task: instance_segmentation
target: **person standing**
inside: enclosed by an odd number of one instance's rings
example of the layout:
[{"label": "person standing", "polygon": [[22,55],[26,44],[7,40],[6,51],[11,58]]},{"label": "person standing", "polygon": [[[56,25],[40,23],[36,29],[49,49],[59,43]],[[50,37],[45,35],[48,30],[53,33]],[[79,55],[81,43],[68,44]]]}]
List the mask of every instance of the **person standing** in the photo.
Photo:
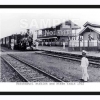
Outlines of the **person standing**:
[{"label": "person standing", "polygon": [[14,50],[14,43],[11,43],[11,49]]},{"label": "person standing", "polygon": [[65,49],[65,42],[63,42],[63,49]]},{"label": "person standing", "polygon": [[86,58],[86,54],[88,53],[84,50],[83,49],[82,53],[81,66],[80,66],[82,70],[82,80],[85,82],[87,82],[89,79],[88,71],[87,70],[89,63],[88,58]]},{"label": "person standing", "polygon": [[38,42],[36,40],[36,49],[38,49]]},{"label": "person standing", "polygon": [[43,47],[43,43],[42,41],[42,45]]}]

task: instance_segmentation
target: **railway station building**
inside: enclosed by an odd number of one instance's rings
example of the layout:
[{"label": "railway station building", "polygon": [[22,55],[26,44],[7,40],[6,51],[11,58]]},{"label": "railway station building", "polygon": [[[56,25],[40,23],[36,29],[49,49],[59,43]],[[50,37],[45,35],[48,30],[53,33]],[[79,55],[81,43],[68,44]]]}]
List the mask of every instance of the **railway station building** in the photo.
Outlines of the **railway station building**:
[{"label": "railway station building", "polygon": [[[73,42],[75,44],[72,46],[69,47],[73,47],[75,51],[76,50],[80,50],[84,49],[90,51],[96,50],[100,49],[100,25],[89,23],[91,22],[87,22],[82,26],[84,26],[84,30],[83,28],[79,33],[79,37],[78,41],[75,41],[78,43]],[[79,45],[74,45],[76,44],[79,43],[77,44]]]},{"label": "railway station building", "polygon": [[42,41],[39,42],[39,45],[54,46],[62,46],[64,41],[65,43],[65,45],[68,46],[70,40],[74,38],[75,39],[77,33],[77,29],[80,29],[80,27],[76,24],[69,20],[70,21],[67,21],[58,25],[54,27],[49,28],[45,28],[38,31],[41,31],[41,36],[39,33],[37,36],[38,39]]}]

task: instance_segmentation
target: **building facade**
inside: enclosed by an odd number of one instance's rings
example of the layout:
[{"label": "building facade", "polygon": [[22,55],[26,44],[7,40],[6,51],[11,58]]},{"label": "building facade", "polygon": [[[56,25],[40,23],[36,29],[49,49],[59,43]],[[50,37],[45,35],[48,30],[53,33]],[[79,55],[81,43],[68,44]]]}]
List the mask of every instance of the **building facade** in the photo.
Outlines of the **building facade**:
[{"label": "building facade", "polygon": [[[96,50],[98,50],[100,47],[100,25],[93,24],[89,22],[87,22],[83,25],[84,27],[84,29],[79,32],[79,38],[76,44],[75,42],[74,42],[70,44],[74,44],[69,46],[75,49],[73,50],[83,50],[83,49],[91,51]],[[74,45],[77,44],[79,45]]]},{"label": "building facade", "polygon": [[45,45],[56,46],[62,46],[64,41],[67,47],[69,43],[69,41],[73,38],[71,37],[76,37],[77,31],[77,29],[80,29],[80,27],[72,22],[73,21],[67,21],[64,23],[62,23],[54,27],[42,29],[39,31],[41,31],[41,35],[39,34],[38,33],[37,38],[41,40],[42,41],[38,43],[41,45]]}]

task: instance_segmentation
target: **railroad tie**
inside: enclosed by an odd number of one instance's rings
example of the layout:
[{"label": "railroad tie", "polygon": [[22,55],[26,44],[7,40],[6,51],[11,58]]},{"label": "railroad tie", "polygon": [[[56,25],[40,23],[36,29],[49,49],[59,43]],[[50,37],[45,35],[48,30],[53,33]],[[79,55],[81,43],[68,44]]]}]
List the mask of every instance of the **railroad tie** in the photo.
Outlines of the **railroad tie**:
[{"label": "railroad tie", "polygon": [[46,77],[43,76],[39,77],[31,78],[34,80],[40,79],[44,79]]}]

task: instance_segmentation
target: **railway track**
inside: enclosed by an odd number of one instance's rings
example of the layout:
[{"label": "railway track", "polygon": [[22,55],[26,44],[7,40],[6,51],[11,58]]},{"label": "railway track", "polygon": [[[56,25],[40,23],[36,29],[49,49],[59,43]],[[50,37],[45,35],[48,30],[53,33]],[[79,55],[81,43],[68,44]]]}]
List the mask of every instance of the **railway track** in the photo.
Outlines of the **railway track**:
[{"label": "railway track", "polygon": [[[56,57],[64,59],[68,59],[73,61],[77,61],[80,62],[81,61],[81,57],[83,56],[79,55],[78,55],[66,53],[67,54],[63,53],[59,53],[50,51],[41,51],[43,52],[39,51],[35,51],[35,53],[40,54],[46,55],[49,56]],[[87,58],[89,59],[89,64],[91,65],[95,65],[100,66],[100,58],[98,57],[96,58],[92,56],[88,56]],[[2,52],[5,52],[7,50],[2,50]]]},{"label": "railway track", "polygon": [[[59,53],[50,51],[41,51],[43,52],[39,51],[35,51],[35,53],[40,54],[41,54],[54,57],[65,59],[72,60],[72,61],[76,61],[80,62],[81,61],[81,57],[83,56],[79,55],[78,55],[66,53],[67,54],[63,53]],[[92,56],[86,57],[89,59],[89,63],[90,65],[94,65],[100,66],[100,58],[96,57],[98,58],[92,57],[94,56]],[[2,50],[2,52],[5,52],[7,50]],[[96,67],[97,66],[95,66],[95,67]]]},{"label": "railway track", "polygon": [[3,61],[5,60],[0,57],[1,63],[2,61],[1,66],[1,81],[4,82],[26,82],[26,80],[21,76],[19,74],[14,68],[13,69],[11,65],[11,67],[6,63],[8,62]]},{"label": "railway track", "polygon": [[[43,50],[39,51],[34,51],[34,53],[38,54],[42,54],[43,55],[56,57],[64,59],[67,59],[71,61],[76,61],[80,62],[81,56],[81,55],[70,54],[58,53],[50,51],[51,52],[45,51],[41,51]],[[54,74],[53,78],[51,77],[49,77],[53,75],[48,74],[51,75],[49,76],[47,75],[48,73],[44,75],[43,75],[43,73],[47,73],[43,71],[42,75],[40,75],[39,76],[37,80],[33,79],[35,80],[30,80],[30,78],[27,78],[29,82],[68,82],[66,81],[68,80],[64,81],[66,80],[62,78],[57,78]],[[92,66],[94,67],[98,67],[99,69],[100,66],[99,59],[91,58],[90,56],[89,62],[90,60],[90,64],[94,65]],[[30,64],[22,60],[21,57],[18,57],[18,59],[16,54],[16,56],[12,54],[7,54],[13,57],[12,59],[16,59],[17,57],[17,60],[19,60],[23,61],[21,63],[25,62],[25,64],[28,64],[27,67],[36,67],[36,71],[37,69],[37,67],[36,66],[32,66],[35,64],[30,65]],[[44,77],[45,75],[45,79],[46,79],[45,81],[43,77],[42,79],[40,78],[39,80],[39,77],[41,77],[42,76]],[[41,67],[39,65],[39,71]],[[30,69],[33,70],[33,69],[34,68]],[[57,80],[55,80],[56,77]],[[16,63],[17,62],[19,61],[16,61]],[[23,64],[18,64],[21,65]],[[46,77],[48,76],[49,78]],[[40,71],[39,72],[40,74]]]},{"label": "railway track", "polygon": [[[53,52],[51,51],[45,51],[43,52],[37,52],[35,53],[49,56],[65,59],[68,59],[69,60],[81,62],[81,58],[82,56],[81,55],[69,54],[65,53],[67,54]],[[89,61],[90,66],[91,65],[96,65],[100,67],[100,58],[88,57]],[[95,67],[96,67],[97,66],[95,66]]]},{"label": "railway track", "polygon": [[1,49],[1,52],[6,52],[6,50]]},{"label": "railway track", "polygon": [[10,67],[14,69],[14,71],[18,72],[17,73],[22,79],[23,80],[26,82],[62,82],[64,81],[60,79],[50,74],[49,74],[46,72],[34,66],[29,64],[29,63],[26,62],[21,59],[20,59],[13,55],[9,54],[6,55],[2,57],[1,57]]}]

